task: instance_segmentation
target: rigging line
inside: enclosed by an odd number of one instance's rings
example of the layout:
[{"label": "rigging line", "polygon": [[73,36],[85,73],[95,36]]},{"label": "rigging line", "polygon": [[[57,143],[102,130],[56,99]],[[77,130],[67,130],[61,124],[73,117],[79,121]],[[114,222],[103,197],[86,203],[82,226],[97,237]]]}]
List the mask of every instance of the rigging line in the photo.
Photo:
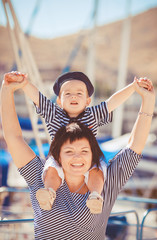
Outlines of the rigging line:
[{"label": "rigging line", "polygon": [[27,29],[25,32],[26,36],[29,36],[32,30],[33,24],[34,21],[36,16],[38,13],[40,9],[41,3],[42,0],[36,0],[35,8],[34,9],[31,16],[30,20],[28,24]]},{"label": "rigging line", "polygon": [[73,49],[68,58],[66,66],[63,68],[62,73],[64,73],[70,71],[72,63],[77,55],[78,52],[81,46],[83,40],[85,36],[84,28],[85,30],[87,27],[88,26],[94,21],[97,10],[98,12],[99,0],[94,0],[94,6],[92,11],[92,15],[90,12],[90,19],[84,23],[79,35],[77,39]]}]

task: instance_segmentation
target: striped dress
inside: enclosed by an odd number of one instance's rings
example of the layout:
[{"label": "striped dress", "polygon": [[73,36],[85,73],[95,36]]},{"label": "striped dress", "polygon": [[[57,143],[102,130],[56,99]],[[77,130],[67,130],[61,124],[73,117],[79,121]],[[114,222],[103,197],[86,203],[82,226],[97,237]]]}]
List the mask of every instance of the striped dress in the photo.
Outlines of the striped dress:
[{"label": "striped dress", "polygon": [[32,160],[25,166],[19,169],[20,174],[23,176],[29,186],[32,205],[34,212],[34,221],[35,239],[38,240],[104,240],[105,236],[106,228],[109,216],[118,194],[121,190],[124,185],[131,176],[142,156],[137,154],[129,148],[124,148],[110,161],[107,170],[107,174],[102,195],[104,199],[103,209],[101,214],[91,214],[89,210],[86,205],[86,201],[88,197],[89,191],[84,195],[77,193],[71,193],[65,181],[63,185],[57,190],[56,194],[56,198],[53,205],[52,210],[48,211],[40,209],[38,202],[36,198],[36,191],[40,188],[44,187],[41,176],[44,164],[41,159],[37,156]]},{"label": "striped dress", "polygon": [[39,93],[39,109],[36,105],[36,112],[45,119],[46,124],[47,128],[52,140],[53,140],[55,134],[59,129],[60,127],[64,126],[73,121],[78,121],[88,126],[92,131],[95,136],[97,135],[98,127],[99,127],[112,121],[112,113],[109,113],[108,111],[106,102],[102,102],[98,105],[97,106],[87,107],[84,112],[80,114],[77,118],[70,118],[64,110],[60,108],[57,104],[55,104],[41,93]]}]

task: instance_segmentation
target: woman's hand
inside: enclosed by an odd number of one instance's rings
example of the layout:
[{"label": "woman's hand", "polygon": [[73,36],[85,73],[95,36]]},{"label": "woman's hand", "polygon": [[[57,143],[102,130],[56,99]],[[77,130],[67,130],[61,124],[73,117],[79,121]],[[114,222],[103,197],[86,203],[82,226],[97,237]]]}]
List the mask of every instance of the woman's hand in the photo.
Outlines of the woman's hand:
[{"label": "woman's hand", "polygon": [[28,80],[27,76],[28,75],[23,73],[17,72],[9,72],[4,75],[4,84],[6,88],[11,90],[13,92],[17,90],[17,89],[21,89],[25,94],[27,96],[39,107],[39,91],[35,85]]},{"label": "woman's hand", "polygon": [[143,78],[139,78],[138,80],[135,76],[134,81],[134,86],[135,90],[143,99],[146,98],[154,98],[155,100],[155,93],[153,85],[151,80],[146,78],[147,77]]},{"label": "woman's hand", "polygon": [[2,85],[3,83],[3,87],[7,87],[7,89],[9,89],[13,92],[17,90],[22,88],[28,83],[27,76],[28,75],[17,72],[10,72],[5,74],[4,75],[4,79]]}]

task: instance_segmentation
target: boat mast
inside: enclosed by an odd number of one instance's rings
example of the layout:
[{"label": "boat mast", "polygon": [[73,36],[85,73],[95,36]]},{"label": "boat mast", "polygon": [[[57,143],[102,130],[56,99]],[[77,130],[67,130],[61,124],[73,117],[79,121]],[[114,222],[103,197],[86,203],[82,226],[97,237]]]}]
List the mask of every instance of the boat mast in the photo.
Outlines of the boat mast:
[{"label": "boat mast", "polygon": [[[121,89],[126,86],[127,73],[128,63],[128,59],[130,43],[131,24],[131,16],[130,14],[131,0],[127,0],[126,3],[126,16],[123,22],[123,26],[121,40],[120,54],[119,63],[118,75],[116,91],[120,90]],[[124,109],[124,105],[122,105],[115,110],[113,121],[112,134],[113,138],[115,138],[121,136],[122,132],[123,117]]]}]

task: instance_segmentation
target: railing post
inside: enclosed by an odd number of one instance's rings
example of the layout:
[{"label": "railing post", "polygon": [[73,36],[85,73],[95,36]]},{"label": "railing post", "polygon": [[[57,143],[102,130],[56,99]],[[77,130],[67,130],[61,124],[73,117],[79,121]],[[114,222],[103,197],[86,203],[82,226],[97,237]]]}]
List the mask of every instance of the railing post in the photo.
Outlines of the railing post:
[{"label": "railing post", "polygon": [[140,235],[140,239],[138,240],[142,240],[142,239],[143,235],[142,237],[143,233],[143,229],[145,220],[149,213],[153,211],[157,211],[157,208],[152,208],[154,209],[149,209],[144,212],[144,214],[141,224]]}]

